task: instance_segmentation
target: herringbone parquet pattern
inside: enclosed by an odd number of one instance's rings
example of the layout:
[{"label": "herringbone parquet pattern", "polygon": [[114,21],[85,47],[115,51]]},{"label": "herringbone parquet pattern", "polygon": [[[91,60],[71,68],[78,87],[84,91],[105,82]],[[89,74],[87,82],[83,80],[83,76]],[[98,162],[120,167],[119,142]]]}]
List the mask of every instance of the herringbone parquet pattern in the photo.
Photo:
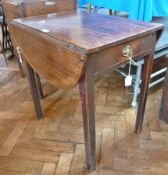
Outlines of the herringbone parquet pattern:
[{"label": "herringbone parquet pattern", "polygon": [[114,71],[96,82],[95,92],[96,98],[96,113],[97,155],[97,171],[90,173],[85,169],[85,159],[81,109],[81,103],[77,87],[67,92],[55,89],[48,85],[44,80],[43,85],[44,92],[46,96],[42,103],[45,114],[44,119],[38,121],[35,116],[28,85],[26,78],[21,78],[15,63],[11,62],[8,68],[5,65],[2,58],[0,58],[0,175],[92,175],[168,175],[168,125],[158,121],[157,116],[159,109],[161,94],[161,87],[150,90],[148,101],[145,121],[142,133],[138,136],[133,133],[135,118],[135,109],[130,108],[131,96],[131,89],[126,90],[123,85],[123,79]]}]

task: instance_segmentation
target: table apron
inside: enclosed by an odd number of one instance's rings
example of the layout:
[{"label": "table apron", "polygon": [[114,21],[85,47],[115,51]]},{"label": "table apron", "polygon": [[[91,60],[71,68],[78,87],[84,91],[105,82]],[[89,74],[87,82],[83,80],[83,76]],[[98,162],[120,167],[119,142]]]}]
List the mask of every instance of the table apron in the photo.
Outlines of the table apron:
[{"label": "table apron", "polygon": [[94,74],[96,75],[104,73],[113,68],[116,68],[124,64],[128,63],[128,61],[129,61],[127,57],[123,56],[122,52],[124,48],[128,45],[130,45],[132,49],[133,53],[133,58],[134,60],[142,58],[147,55],[153,52],[155,43],[156,41],[156,35],[151,35],[144,37],[131,41],[124,43],[124,44],[109,48],[102,51],[93,55],[92,54],[92,59],[94,59]]}]

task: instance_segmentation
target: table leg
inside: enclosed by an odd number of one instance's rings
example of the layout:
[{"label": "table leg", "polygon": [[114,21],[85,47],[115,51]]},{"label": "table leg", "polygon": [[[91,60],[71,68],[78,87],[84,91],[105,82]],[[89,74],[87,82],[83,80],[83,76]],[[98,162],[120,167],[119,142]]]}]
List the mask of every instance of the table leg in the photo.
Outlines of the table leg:
[{"label": "table leg", "polygon": [[85,74],[79,85],[80,89],[80,93],[82,101],[83,122],[84,133],[85,145],[86,158],[87,168],[92,171],[96,169],[95,142],[96,142],[95,133],[95,119],[94,100],[94,84],[93,69],[91,68],[92,64],[88,64],[86,70]]},{"label": "table leg", "polygon": [[29,84],[31,92],[34,105],[36,114],[38,118],[38,119],[42,118],[43,114],[40,102],[40,99],[38,90],[35,78],[34,71],[28,63],[26,61],[25,65],[26,64],[28,76]]},{"label": "table leg", "polygon": [[39,96],[42,100],[44,98],[43,91],[41,83],[39,74],[35,72],[34,71],[35,77],[36,82],[39,95]]},{"label": "table leg", "polygon": [[136,120],[135,129],[135,133],[140,133],[142,129],[143,122],[145,110],[146,105],[147,95],[149,86],[151,71],[152,73],[153,63],[153,54],[151,54],[147,55],[144,59],[144,64],[142,74],[142,80],[140,92],[140,98],[139,100],[137,113]]},{"label": "table leg", "polygon": [[159,119],[165,121],[167,124],[168,122],[168,69],[167,71],[165,81],[163,89],[163,93],[161,101],[160,113],[159,114]]}]

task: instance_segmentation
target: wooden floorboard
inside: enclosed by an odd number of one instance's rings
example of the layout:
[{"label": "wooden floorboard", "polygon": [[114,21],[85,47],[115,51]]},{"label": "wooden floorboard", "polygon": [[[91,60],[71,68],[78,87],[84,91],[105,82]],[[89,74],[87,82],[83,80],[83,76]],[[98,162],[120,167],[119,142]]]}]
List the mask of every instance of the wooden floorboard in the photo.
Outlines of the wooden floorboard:
[{"label": "wooden floorboard", "polygon": [[85,167],[85,155],[83,134],[81,104],[79,93],[77,87],[69,91],[64,91],[58,90],[52,87],[47,82],[43,80],[43,88],[46,96],[42,101],[43,108],[45,112],[45,117],[41,120],[36,120],[27,80],[26,78],[21,78],[15,61],[11,60],[8,67],[4,64],[4,60],[0,56],[0,175],[168,175],[168,125],[158,120],[158,114],[162,90],[160,85],[150,90],[144,124],[142,133],[139,135],[134,134],[134,129],[136,109],[130,108],[131,100],[131,93],[132,89],[125,90],[123,79],[114,71],[98,80],[95,87],[96,105],[96,141],[97,171],[90,173]]}]

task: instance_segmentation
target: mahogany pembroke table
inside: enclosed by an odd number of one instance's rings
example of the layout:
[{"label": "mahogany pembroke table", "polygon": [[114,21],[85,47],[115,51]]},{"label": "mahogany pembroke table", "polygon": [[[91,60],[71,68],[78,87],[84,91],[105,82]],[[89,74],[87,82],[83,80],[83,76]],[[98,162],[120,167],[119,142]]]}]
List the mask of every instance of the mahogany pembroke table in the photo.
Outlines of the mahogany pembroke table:
[{"label": "mahogany pembroke table", "polygon": [[129,19],[114,16],[110,16],[95,14],[90,14],[86,12],[77,11],[75,12],[65,12],[21,19],[17,19],[13,21],[13,31],[18,44],[22,51],[27,62],[27,65],[31,65],[33,69],[52,84],[58,88],[68,90],[75,86],[79,83],[81,97],[82,101],[83,121],[86,157],[87,168],[94,171],[96,167],[95,154],[95,115],[94,92],[94,80],[115,68],[127,63],[130,60],[126,54],[132,51],[133,59],[139,59],[143,57],[145,61],[142,76],[141,92],[139,102],[135,127],[135,133],[141,132],[144,115],[149,81],[153,63],[153,57],[156,43],[163,29],[163,25],[143,22],[134,21]]}]

